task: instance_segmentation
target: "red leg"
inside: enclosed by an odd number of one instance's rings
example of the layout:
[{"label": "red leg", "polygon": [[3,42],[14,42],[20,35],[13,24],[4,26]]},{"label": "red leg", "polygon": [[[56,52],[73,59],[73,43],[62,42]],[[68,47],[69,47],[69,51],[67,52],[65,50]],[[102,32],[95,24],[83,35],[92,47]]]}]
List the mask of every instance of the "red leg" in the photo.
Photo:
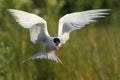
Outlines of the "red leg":
[{"label": "red leg", "polygon": [[48,58],[48,52],[46,50],[45,56],[46,54],[46,58]]}]

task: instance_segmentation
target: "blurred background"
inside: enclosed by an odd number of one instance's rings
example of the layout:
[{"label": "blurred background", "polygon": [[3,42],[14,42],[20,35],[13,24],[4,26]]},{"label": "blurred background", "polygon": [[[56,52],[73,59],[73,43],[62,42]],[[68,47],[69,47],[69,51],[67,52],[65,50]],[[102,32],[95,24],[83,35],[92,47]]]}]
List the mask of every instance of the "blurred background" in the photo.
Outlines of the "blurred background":
[{"label": "blurred background", "polygon": [[[0,0],[0,80],[120,80],[120,19],[120,0]],[[81,11],[95,9],[101,9],[99,8],[106,9],[111,9],[110,13],[107,17],[103,19],[99,19],[98,22],[90,24],[88,26],[76,31],[71,33],[70,39],[66,44],[62,46],[59,52],[59,56],[61,59],[64,65],[60,64],[58,64],[54,61],[41,59],[24,62],[23,61],[27,58],[31,56],[35,53],[41,50],[42,50],[42,44],[40,44],[34,45],[30,40],[29,34],[29,30],[23,28],[7,13],[6,9],[10,9],[9,8],[22,10],[36,14],[44,18],[48,23],[48,30],[50,34],[50,35],[55,36],[57,35],[58,22],[59,18],[68,13]]]}]

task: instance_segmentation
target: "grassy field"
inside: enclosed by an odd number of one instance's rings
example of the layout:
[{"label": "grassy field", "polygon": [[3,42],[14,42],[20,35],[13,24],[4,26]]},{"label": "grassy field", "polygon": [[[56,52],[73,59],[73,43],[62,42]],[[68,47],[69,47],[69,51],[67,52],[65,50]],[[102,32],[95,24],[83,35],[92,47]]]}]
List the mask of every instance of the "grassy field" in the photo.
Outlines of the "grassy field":
[{"label": "grassy field", "polygon": [[[0,80],[120,80],[120,28],[119,17],[120,11],[119,0],[96,0],[94,5],[90,5],[92,4],[93,0],[86,1],[80,0],[76,0],[76,2],[73,0],[51,0],[53,1],[45,0],[11,0],[0,0]],[[45,18],[48,23],[48,28],[50,35],[55,36],[57,35],[57,31],[58,19],[65,14],[71,12],[92,9],[101,8],[105,8],[112,9],[112,10],[108,16],[104,19],[99,19],[98,23],[93,23],[89,25],[88,25],[80,30],[75,31],[70,35],[70,39],[66,44],[61,47],[59,52],[59,56],[63,63],[63,65],[50,60],[41,59],[29,61],[24,62],[25,59],[31,56],[42,49],[42,44],[40,44],[34,45],[30,40],[29,34],[29,30],[23,28],[15,22],[15,21],[12,17],[8,15],[6,9],[8,9],[9,8],[13,8],[23,10],[37,14]]]},{"label": "grassy field", "polygon": [[[59,55],[64,64],[65,65],[55,63],[54,61],[44,60],[45,59],[40,60],[36,60],[24,62],[23,61],[30,56],[39,51],[43,48],[41,44],[36,45],[32,44],[29,40],[29,31],[25,29],[21,28],[21,26],[19,26],[13,21],[12,23],[17,26],[13,26],[9,31],[8,33],[7,28],[5,32],[0,31],[1,36],[0,43],[0,71],[0,80],[119,80],[120,78],[120,62],[120,43],[119,45],[120,38],[120,34],[119,27],[103,26],[98,26],[93,24],[84,28],[80,30],[78,30],[72,33],[70,39],[67,43],[68,44],[63,45],[60,50]],[[56,28],[53,28],[54,33],[51,34],[54,34]]]}]

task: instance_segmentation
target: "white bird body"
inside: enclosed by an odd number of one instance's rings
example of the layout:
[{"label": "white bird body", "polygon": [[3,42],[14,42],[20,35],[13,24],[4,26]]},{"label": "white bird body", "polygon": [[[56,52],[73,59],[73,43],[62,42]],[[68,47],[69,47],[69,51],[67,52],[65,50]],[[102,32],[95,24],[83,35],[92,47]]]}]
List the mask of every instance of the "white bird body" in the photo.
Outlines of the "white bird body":
[{"label": "white bird body", "polygon": [[53,43],[53,39],[55,38],[51,37],[44,43],[44,49],[49,50],[47,51],[51,51],[55,50],[55,44]]},{"label": "white bird body", "polygon": [[60,18],[58,26],[58,36],[56,37],[51,37],[48,32],[47,29],[47,22],[42,18],[34,14],[29,13],[24,11],[12,9],[8,9],[9,13],[15,18],[17,22],[25,28],[28,28],[30,31],[30,40],[35,44],[40,42],[43,43],[44,47],[44,49],[40,52],[39,52],[26,60],[41,58],[45,58],[53,60],[57,62],[61,62],[62,63],[60,59],[58,58],[58,54],[57,50],[58,51],[60,46],[65,43],[69,40],[69,36],[71,32],[75,30],[80,29],[86,25],[92,22],[95,22],[97,18],[99,18],[106,17],[104,16],[108,13],[105,12],[110,10],[108,9],[103,9],[91,10],[80,12],[76,12],[68,14],[67,14],[61,18]]}]

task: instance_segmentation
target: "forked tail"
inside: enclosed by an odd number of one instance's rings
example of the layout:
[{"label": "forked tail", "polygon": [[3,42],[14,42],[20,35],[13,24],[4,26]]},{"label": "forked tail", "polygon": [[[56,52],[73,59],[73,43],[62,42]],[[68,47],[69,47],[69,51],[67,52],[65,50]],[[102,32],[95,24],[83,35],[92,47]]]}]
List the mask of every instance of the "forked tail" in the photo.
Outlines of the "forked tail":
[{"label": "forked tail", "polygon": [[61,60],[60,60],[58,56],[56,56],[55,51],[52,51],[48,53],[48,56],[45,55],[45,51],[44,50],[40,52],[39,52],[27,59],[26,60],[40,59],[38,58],[43,59],[41,58],[50,59],[56,61],[58,63],[59,62],[63,64]]}]

